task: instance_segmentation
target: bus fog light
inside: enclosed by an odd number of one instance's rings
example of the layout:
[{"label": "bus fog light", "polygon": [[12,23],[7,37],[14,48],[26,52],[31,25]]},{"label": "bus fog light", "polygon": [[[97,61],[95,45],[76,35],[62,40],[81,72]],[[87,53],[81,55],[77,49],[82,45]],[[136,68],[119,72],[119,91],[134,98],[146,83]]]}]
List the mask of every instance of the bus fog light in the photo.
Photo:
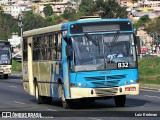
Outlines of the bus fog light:
[{"label": "bus fog light", "polygon": [[81,86],[83,84],[79,83],[78,82],[78,86]]},{"label": "bus fog light", "polygon": [[131,83],[135,82],[133,81],[135,80],[130,80]]},{"label": "bus fog light", "polygon": [[125,81],[126,86],[128,83],[128,81]]},{"label": "bus fog light", "polygon": [[120,88],[119,91],[122,92],[122,88]]}]

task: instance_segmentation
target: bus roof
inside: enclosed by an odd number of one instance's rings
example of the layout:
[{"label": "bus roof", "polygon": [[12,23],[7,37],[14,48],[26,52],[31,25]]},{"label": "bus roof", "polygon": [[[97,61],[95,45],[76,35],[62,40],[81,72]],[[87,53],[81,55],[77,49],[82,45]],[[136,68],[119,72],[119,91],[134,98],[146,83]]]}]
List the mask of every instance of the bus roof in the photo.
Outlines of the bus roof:
[{"label": "bus roof", "polygon": [[127,22],[131,22],[131,20],[127,18],[97,18],[91,19],[93,18],[89,19],[82,19],[75,21],[69,22],[62,24],[62,29],[67,29],[69,25],[70,26],[72,24],[82,23],[86,23],[97,22],[122,22],[126,21]]},{"label": "bus roof", "polygon": [[[68,24],[73,24],[80,23],[89,22],[87,23],[92,22],[106,22],[104,21],[108,22],[106,21],[111,22],[117,22],[115,21],[119,22],[123,21],[121,22],[126,21],[131,22],[131,20],[127,18],[116,18],[118,19],[114,18],[97,18],[91,19],[93,18],[89,19],[81,19],[76,21],[68,22]],[[63,23],[62,26],[64,25]]]},{"label": "bus roof", "polygon": [[96,22],[106,22],[104,21],[108,22],[106,21],[110,22],[108,21],[113,22],[119,22],[123,21],[121,22],[126,21],[131,22],[131,20],[126,18],[102,18],[104,19],[100,18],[96,18],[94,19],[83,19],[75,21],[63,23],[56,25],[45,27],[31,30],[27,31],[26,30],[23,34],[23,37],[27,37],[37,35],[48,33],[55,32],[53,31],[58,31],[68,29],[68,25],[69,26],[72,24],[81,23],[85,23],[89,22],[87,23]]},{"label": "bus roof", "polygon": [[25,37],[37,35],[41,34],[50,33],[56,31],[60,31],[61,29],[62,24],[57,24],[59,25],[55,25],[41,28],[31,30],[23,32],[23,37]]}]

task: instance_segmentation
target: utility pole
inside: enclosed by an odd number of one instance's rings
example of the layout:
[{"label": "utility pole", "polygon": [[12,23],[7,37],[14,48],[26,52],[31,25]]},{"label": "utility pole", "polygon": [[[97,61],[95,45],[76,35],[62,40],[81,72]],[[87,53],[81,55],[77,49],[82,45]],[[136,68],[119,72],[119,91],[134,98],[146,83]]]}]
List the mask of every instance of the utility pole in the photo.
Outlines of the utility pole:
[{"label": "utility pole", "polygon": [[20,41],[20,45],[21,57],[22,58],[21,61],[22,63],[23,57],[22,51],[23,53],[22,49],[23,45],[22,47],[23,35],[23,18],[22,14],[23,13],[19,14],[18,19],[19,20],[18,24],[20,28],[21,33],[20,34],[21,37]]}]

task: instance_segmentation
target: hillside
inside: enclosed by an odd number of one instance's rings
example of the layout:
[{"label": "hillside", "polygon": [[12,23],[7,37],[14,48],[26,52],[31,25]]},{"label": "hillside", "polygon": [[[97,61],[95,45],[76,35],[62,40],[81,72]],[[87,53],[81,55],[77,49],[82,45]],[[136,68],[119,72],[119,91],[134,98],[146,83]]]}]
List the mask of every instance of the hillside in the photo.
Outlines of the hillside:
[{"label": "hillside", "polygon": [[139,64],[138,66],[139,70],[139,77],[140,83],[153,84],[159,84],[160,86],[160,58],[142,58],[138,60]]}]

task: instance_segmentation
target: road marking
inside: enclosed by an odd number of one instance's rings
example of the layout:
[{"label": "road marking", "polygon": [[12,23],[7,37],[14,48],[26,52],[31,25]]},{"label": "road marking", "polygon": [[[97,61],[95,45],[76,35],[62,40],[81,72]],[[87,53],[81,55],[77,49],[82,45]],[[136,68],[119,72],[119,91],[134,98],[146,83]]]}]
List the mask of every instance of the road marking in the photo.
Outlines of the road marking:
[{"label": "road marking", "polygon": [[92,117],[88,117],[89,119],[96,120],[103,120],[101,119]]},{"label": "road marking", "polygon": [[135,105],[128,104],[124,104],[127,105],[129,107],[134,107]]},{"label": "road marking", "polygon": [[160,97],[156,96],[153,96],[145,95],[143,96],[150,97],[160,98]]},{"label": "road marking", "polygon": [[46,109],[49,111],[56,111],[58,110],[50,109]]},{"label": "road marking", "polygon": [[20,104],[26,104],[21,102],[16,101],[14,101],[15,103]]},{"label": "road marking", "polygon": [[144,106],[140,106],[140,108],[144,108]]},{"label": "road marking", "polygon": [[16,86],[15,86],[10,86],[8,87],[17,88]]}]

